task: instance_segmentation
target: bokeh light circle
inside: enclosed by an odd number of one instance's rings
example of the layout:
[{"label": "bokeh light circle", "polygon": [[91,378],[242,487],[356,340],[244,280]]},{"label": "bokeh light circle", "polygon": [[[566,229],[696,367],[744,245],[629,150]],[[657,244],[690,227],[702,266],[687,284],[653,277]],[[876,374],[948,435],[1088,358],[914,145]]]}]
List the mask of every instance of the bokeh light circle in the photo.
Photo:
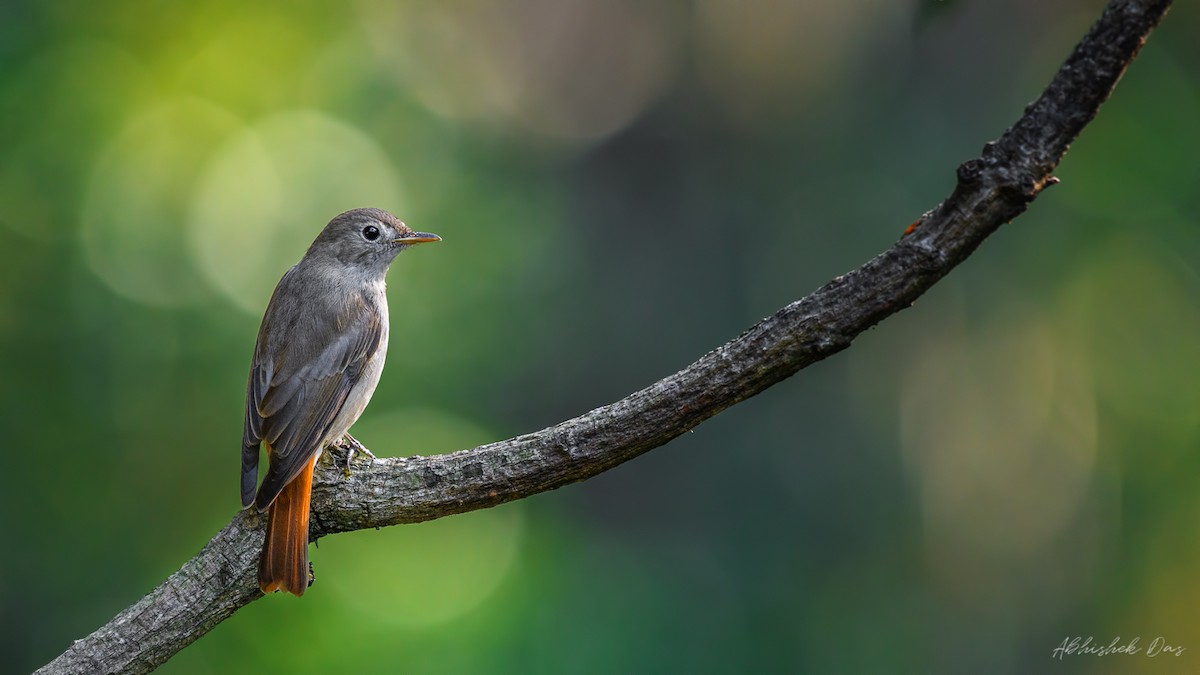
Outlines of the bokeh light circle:
[{"label": "bokeh light circle", "polygon": [[83,209],[81,235],[88,266],[116,292],[130,299],[154,306],[182,306],[210,296],[210,289],[193,265],[187,250],[185,233],[186,213],[193,187],[216,146],[242,126],[238,118],[204,99],[185,97],[159,102],[136,116],[109,145],[95,165]]},{"label": "bokeh light circle", "polygon": [[[453,516],[426,523],[387,528],[383,530],[349,533],[322,541],[320,566],[333,594],[371,621],[414,629],[445,623],[477,609],[496,589],[514,567],[523,541],[524,509],[519,503]],[[406,453],[432,454],[466,448],[491,440],[493,436],[468,420],[448,412],[430,408],[408,408],[378,415],[371,409],[354,428],[355,436],[379,453],[390,450],[382,439],[398,439]],[[365,579],[370,579],[371,593],[363,593]]]},{"label": "bokeh light circle", "polygon": [[452,120],[478,120],[570,144],[589,144],[623,129],[663,94],[678,69],[673,22],[683,20],[660,5],[623,0],[598,3],[578,0],[521,0],[504,4],[478,1],[445,5],[434,3],[386,3],[362,0],[363,24],[382,61],[429,110]]},{"label": "bokeh light circle", "polygon": [[400,182],[394,167],[380,147],[364,133],[337,118],[313,110],[294,110],[276,114],[242,131],[222,145],[198,185],[191,204],[190,225],[191,254],[209,282],[249,313],[261,312],[275,284],[286,269],[297,261],[323,226],[336,214],[355,207],[374,206],[404,215]]},{"label": "bokeh light circle", "polygon": [[[1073,334],[1032,310],[1015,309],[980,331],[948,330],[923,342],[920,352],[913,354],[901,395],[900,429],[904,458],[920,494],[929,560],[951,567],[962,557],[986,552],[991,571],[998,574],[1041,559],[1047,548],[1068,528],[1084,502],[1095,471],[1098,436],[1094,378],[1088,358],[1074,345]],[[938,577],[951,584],[965,579],[947,569]]]}]

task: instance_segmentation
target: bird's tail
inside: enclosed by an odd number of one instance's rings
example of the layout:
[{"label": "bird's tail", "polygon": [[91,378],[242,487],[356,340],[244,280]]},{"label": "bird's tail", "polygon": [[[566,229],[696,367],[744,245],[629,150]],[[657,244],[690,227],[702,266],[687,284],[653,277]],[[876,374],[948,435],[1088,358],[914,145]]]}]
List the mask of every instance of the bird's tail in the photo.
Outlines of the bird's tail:
[{"label": "bird's tail", "polygon": [[260,559],[258,577],[260,587],[265,594],[279,589],[301,597],[309,584],[308,553],[310,494],[315,463],[309,462],[299,475],[284,487],[270,507],[263,550]]}]

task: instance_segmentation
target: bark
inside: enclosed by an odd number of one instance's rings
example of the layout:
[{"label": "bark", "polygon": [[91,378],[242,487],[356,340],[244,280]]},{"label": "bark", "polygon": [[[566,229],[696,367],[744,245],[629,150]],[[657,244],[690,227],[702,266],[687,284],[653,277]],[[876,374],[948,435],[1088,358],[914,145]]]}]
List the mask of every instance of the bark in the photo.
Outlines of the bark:
[{"label": "bark", "polygon": [[[781,309],[682,370],[620,400],[541,431],[447,455],[362,461],[348,482],[335,462],[325,459],[318,467],[312,503],[312,539],[338,532],[423,521],[500,504],[589,478],[671,440],[725,409],[849,346],[856,335],[908,306],[972,252],[997,228],[1021,214],[1045,187],[1058,181],[1051,174],[1071,143],[1096,113],[1170,5],[1170,0],[1113,0],[1041,94],[999,139],[986,145],[981,156],[958,166],[956,187],[946,200],[923,216],[897,243],[868,262]],[[207,543],[201,551],[150,593],[37,672],[42,673],[149,672],[243,606],[261,597],[255,574],[265,519],[255,511],[242,511]],[[344,449],[329,453],[344,462]]]}]

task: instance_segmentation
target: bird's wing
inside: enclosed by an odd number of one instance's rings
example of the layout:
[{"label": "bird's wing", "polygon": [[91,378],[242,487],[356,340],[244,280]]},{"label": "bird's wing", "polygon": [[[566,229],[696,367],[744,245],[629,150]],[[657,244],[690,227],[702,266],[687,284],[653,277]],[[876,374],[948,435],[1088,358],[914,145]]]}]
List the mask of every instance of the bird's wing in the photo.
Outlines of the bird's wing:
[{"label": "bird's wing", "polygon": [[247,507],[254,501],[258,472],[260,446],[262,439],[262,429],[263,419],[258,410],[258,404],[266,390],[270,377],[263,365],[256,361],[261,346],[256,344],[255,357],[252,363],[247,389],[242,455],[241,478],[241,499],[243,507]]},{"label": "bird's wing", "polygon": [[270,462],[267,473],[254,501],[260,509],[270,504],[278,494],[322,449],[320,445],[343,406],[351,389],[359,380],[364,368],[378,349],[385,329],[380,314],[363,298],[352,303],[334,320],[322,323],[307,323],[307,329],[323,333],[305,345],[295,345],[282,336],[277,342],[264,344],[265,337],[278,327],[291,330],[292,326],[270,326],[270,311],[260,333],[247,388],[247,402],[243,449],[242,499],[245,506],[253,499],[260,441],[267,443]]}]

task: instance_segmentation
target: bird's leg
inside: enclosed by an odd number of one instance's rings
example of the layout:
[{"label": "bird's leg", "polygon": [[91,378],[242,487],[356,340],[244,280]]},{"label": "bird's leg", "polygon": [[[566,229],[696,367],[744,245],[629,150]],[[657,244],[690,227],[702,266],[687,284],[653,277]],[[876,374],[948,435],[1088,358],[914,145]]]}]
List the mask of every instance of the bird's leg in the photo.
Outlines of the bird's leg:
[{"label": "bird's leg", "polygon": [[351,474],[351,462],[355,454],[360,453],[367,455],[372,459],[377,459],[375,455],[352,436],[348,433],[345,433],[339,444],[348,449],[348,451],[345,468],[345,476],[349,478]]}]

